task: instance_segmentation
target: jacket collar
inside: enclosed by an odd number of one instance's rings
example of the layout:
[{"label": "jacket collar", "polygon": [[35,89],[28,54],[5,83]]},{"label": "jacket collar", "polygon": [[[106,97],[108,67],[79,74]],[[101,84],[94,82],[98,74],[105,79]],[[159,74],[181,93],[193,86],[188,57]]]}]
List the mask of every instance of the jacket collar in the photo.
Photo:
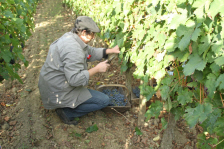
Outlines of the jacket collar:
[{"label": "jacket collar", "polygon": [[75,33],[70,32],[71,35],[72,33],[73,38],[78,42],[83,50],[87,47],[87,44],[83,42],[79,36]]}]

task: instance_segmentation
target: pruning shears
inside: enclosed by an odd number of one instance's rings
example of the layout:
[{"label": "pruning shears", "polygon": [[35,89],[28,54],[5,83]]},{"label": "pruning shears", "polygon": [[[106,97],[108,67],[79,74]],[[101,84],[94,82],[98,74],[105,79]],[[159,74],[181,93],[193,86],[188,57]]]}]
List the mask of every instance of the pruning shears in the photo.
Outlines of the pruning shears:
[{"label": "pruning shears", "polygon": [[110,56],[107,62],[109,65],[113,59],[114,59],[116,55],[112,55],[111,58]]}]

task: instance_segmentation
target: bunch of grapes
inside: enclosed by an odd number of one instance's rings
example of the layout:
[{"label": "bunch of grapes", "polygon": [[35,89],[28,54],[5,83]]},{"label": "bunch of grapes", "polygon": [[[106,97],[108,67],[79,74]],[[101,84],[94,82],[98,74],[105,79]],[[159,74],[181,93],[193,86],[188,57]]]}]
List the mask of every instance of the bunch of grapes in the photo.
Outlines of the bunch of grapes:
[{"label": "bunch of grapes", "polygon": [[136,96],[138,99],[140,96],[140,89],[137,87],[136,87],[132,89],[133,92]]},{"label": "bunch of grapes", "polygon": [[124,95],[120,93],[117,89],[110,90],[108,89],[104,89],[102,92],[107,95],[109,96],[110,101],[109,106],[126,106],[127,102],[127,100],[126,100]]}]

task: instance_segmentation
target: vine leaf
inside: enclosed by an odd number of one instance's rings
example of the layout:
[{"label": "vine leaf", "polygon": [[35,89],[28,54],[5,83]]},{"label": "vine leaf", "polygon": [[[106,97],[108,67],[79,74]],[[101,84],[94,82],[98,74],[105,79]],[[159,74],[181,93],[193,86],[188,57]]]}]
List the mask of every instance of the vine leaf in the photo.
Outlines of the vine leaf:
[{"label": "vine leaf", "polygon": [[215,87],[214,82],[216,82],[216,77],[213,73],[209,73],[211,74],[208,74],[207,79],[205,83],[205,85],[208,89],[208,94],[209,92],[208,97],[212,98],[214,94],[214,91],[216,91],[216,85]]},{"label": "vine leaf", "polygon": [[192,33],[194,32],[194,28],[192,27],[186,27],[186,26],[181,24],[177,29],[176,32],[179,37],[182,37],[180,36],[184,35],[182,39],[180,41],[178,45],[178,47],[179,47],[181,51],[185,50],[188,46],[190,42]]},{"label": "vine leaf", "polygon": [[194,74],[195,69],[202,71],[205,67],[206,66],[206,62],[202,59],[198,56],[200,55],[195,54],[194,55],[190,55],[190,57],[189,62],[185,65],[184,70],[184,72],[183,70],[185,76],[188,76],[192,74],[193,72]]},{"label": "vine leaf", "polygon": [[169,26],[169,29],[175,29],[181,24],[185,24],[185,23],[187,19],[187,11],[183,11],[183,13],[179,15],[180,14],[175,14],[175,16],[173,17],[171,22]]},{"label": "vine leaf", "polygon": [[196,41],[200,35],[201,29],[200,28],[196,28],[193,33],[191,39],[194,41]]},{"label": "vine leaf", "polygon": [[219,53],[222,49],[223,44],[223,40],[218,40],[217,42],[212,45],[212,51],[216,53]]},{"label": "vine leaf", "polygon": [[187,89],[183,89],[185,90],[181,90],[178,94],[178,98],[177,99],[182,105],[186,105],[187,103],[191,103],[192,101],[192,99],[193,93],[188,91]]},{"label": "vine leaf", "polygon": [[187,113],[183,115],[185,116],[184,117],[187,122],[191,128],[193,127],[199,122],[201,123],[208,118],[208,114],[209,114],[213,111],[212,108],[212,104],[208,103],[204,103],[206,104],[198,104],[195,108],[187,107],[185,111]]},{"label": "vine leaf", "polygon": [[219,118],[215,125],[214,131],[218,134],[216,135],[223,136],[224,136],[224,132],[223,134],[224,130],[224,124],[223,126],[224,122],[224,117],[220,117],[222,118]]},{"label": "vine leaf", "polygon": [[[195,16],[196,14],[197,19],[197,23],[200,23],[204,21],[205,20],[204,15],[204,5],[201,5],[201,6],[197,8],[194,12]],[[196,0],[196,2],[197,2],[197,1]]]},{"label": "vine leaf", "polygon": [[213,20],[214,18],[217,14],[218,12],[222,12],[223,14],[223,10],[224,4],[223,0],[215,0],[211,3],[210,8],[208,11],[208,12],[212,18]]},{"label": "vine leaf", "polygon": [[160,89],[161,96],[163,100],[165,100],[170,96],[169,93],[170,89],[169,86],[165,85],[163,86],[161,86]]},{"label": "vine leaf", "polygon": [[95,124],[91,126],[86,129],[86,132],[90,133],[94,131],[97,131],[98,129],[97,125]]},{"label": "vine leaf", "polygon": [[216,87],[220,86],[219,87],[220,91],[222,89],[224,89],[224,74],[221,74],[218,78],[215,84]]},{"label": "vine leaf", "polygon": [[220,75],[219,74],[219,72],[221,67],[215,63],[212,63],[210,67],[210,68],[212,71],[212,73]]},{"label": "vine leaf", "polygon": [[199,44],[198,51],[199,51],[199,55],[200,55],[204,52],[209,48],[211,42],[210,39],[211,38],[209,34],[207,36],[203,36],[200,40],[201,44]]},{"label": "vine leaf", "polygon": [[215,63],[220,66],[224,65],[224,56],[222,56],[220,57],[216,59],[215,58]]},{"label": "vine leaf", "polygon": [[142,135],[143,134],[138,127],[135,127],[136,136],[137,135]]},{"label": "vine leaf", "polygon": [[223,112],[219,109],[214,109],[214,111],[208,115],[208,119],[206,119],[202,124],[202,126],[206,132],[206,130],[210,133],[208,134],[213,134],[214,132],[215,124],[218,118],[221,117],[221,112]]},{"label": "vine leaf", "polygon": [[166,41],[165,45],[165,49],[169,52],[173,52],[174,51],[176,47],[178,47],[179,40],[177,39],[180,39],[175,37],[171,37]]},{"label": "vine leaf", "polygon": [[6,10],[6,12],[5,10],[3,15],[7,18],[13,18],[13,14],[10,10]]},{"label": "vine leaf", "polygon": [[150,105],[148,110],[147,111],[145,115],[147,121],[152,117],[158,118],[159,114],[160,116],[160,111],[162,111],[163,107],[163,103],[157,100],[158,101],[156,101]]},{"label": "vine leaf", "polygon": [[213,145],[217,144],[218,140],[217,138],[213,138],[211,137],[208,139],[207,139],[205,134],[203,133],[201,134],[199,134],[197,138],[198,140],[197,147],[200,148],[207,149],[211,149],[210,143],[212,145]]}]

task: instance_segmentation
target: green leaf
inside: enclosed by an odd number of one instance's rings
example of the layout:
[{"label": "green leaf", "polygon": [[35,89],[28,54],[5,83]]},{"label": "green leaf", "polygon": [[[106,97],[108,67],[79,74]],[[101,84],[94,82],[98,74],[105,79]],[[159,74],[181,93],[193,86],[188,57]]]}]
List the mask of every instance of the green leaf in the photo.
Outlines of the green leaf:
[{"label": "green leaf", "polygon": [[153,88],[153,87],[146,85],[148,86],[141,85],[139,86],[141,94],[146,97],[147,101],[149,101],[151,99],[155,92]]},{"label": "green leaf", "polygon": [[221,67],[215,63],[212,63],[210,67],[210,68],[212,71],[212,73],[216,74],[220,72],[220,69]]},{"label": "green leaf", "polygon": [[153,55],[155,51],[154,50],[154,44],[152,42],[148,42],[145,46],[144,53],[144,55],[147,55],[147,59],[150,59]]},{"label": "green leaf", "polygon": [[217,79],[217,81],[215,83],[215,87],[219,87],[220,91],[222,89],[224,89],[224,74],[221,74]]},{"label": "green leaf", "polygon": [[85,143],[88,144],[90,143],[90,140],[85,140]]},{"label": "green leaf", "polygon": [[117,45],[120,47],[122,47],[124,43],[124,38],[121,38],[117,40]]},{"label": "green leaf", "polygon": [[220,40],[218,41],[212,45],[212,50],[213,52],[219,54],[217,53],[221,52],[223,44],[223,42],[224,41]]},{"label": "green leaf", "polygon": [[[216,149],[223,149],[224,143],[224,137],[219,137],[219,142],[217,146],[216,145]],[[222,142],[221,143],[221,141],[222,141]]]},{"label": "green leaf", "polygon": [[147,111],[145,115],[146,119],[147,122],[151,117],[159,118],[157,117],[160,115],[160,111],[162,111],[163,107],[163,103],[157,100],[155,102],[150,105],[148,110]]},{"label": "green leaf", "polygon": [[161,82],[163,84],[168,86],[172,83],[173,79],[169,77],[164,78]]},{"label": "green leaf", "polygon": [[181,51],[185,50],[188,46],[190,42],[192,35],[192,34],[194,31],[194,25],[189,27],[186,26],[181,24],[177,29],[176,32],[179,37],[182,37],[180,36],[184,35],[180,41],[178,45],[178,47],[179,47]]},{"label": "green leaf", "polygon": [[166,129],[168,124],[169,123],[165,120],[164,116],[162,119],[161,117],[162,129]]},{"label": "green leaf", "polygon": [[185,111],[187,113],[184,116],[184,117],[188,124],[191,128],[195,126],[198,122],[199,122],[203,123],[202,122],[207,119],[209,113],[210,114],[212,111],[212,104],[207,103],[203,104],[198,104],[195,108],[187,107]]},{"label": "green leaf", "polygon": [[[194,13],[197,18],[197,23],[202,23],[205,19],[204,9],[204,5],[201,5],[201,6],[197,8],[194,12]],[[203,2],[205,2],[204,0]],[[196,2],[197,2],[197,1],[196,0]]]},{"label": "green leaf", "polygon": [[179,104],[186,105],[188,103],[192,103],[192,99],[193,93],[188,91],[188,89],[185,89],[180,92],[178,92],[178,97],[177,100],[181,103]]},{"label": "green leaf", "polygon": [[213,20],[214,18],[218,13],[218,12],[222,12],[220,11],[224,8],[224,4],[223,0],[214,0],[211,4],[209,10],[208,9],[208,14],[210,14],[212,18]]},{"label": "green leaf", "polygon": [[3,53],[2,58],[3,58],[5,62],[9,63],[11,61],[12,57],[12,53],[8,50],[4,50],[4,52],[1,48],[2,55]]},{"label": "green leaf", "polygon": [[195,79],[196,80],[199,82],[201,82],[203,78],[203,72],[201,71],[195,70],[195,71],[193,75],[193,76]]},{"label": "green leaf", "polygon": [[220,33],[221,35],[222,40],[224,37],[224,19],[221,23],[222,29]]},{"label": "green leaf", "polygon": [[77,133],[75,133],[76,138],[77,137],[81,137],[81,134]]},{"label": "green leaf", "polygon": [[162,100],[166,101],[165,100],[167,99],[169,99],[167,98],[171,95],[169,95],[170,89],[170,87],[166,85],[162,86],[161,85],[160,90]]},{"label": "green leaf", "polygon": [[156,71],[154,75],[154,77],[156,80],[160,80],[162,78],[166,75],[166,71],[163,69],[159,69],[161,70]]},{"label": "green leaf", "polygon": [[223,112],[219,109],[214,109],[214,111],[212,113],[208,114],[208,118],[203,122],[201,126],[203,127],[204,131],[208,131],[210,133],[208,134],[213,134],[214,132],[215,125],[219,117],[221,117],[221,112]]},{"label": "green leaf", "polygon": [[206,137],[204,133],[200,134],[197,136],[198,141],[197,144],[197,148],[204,149],[211,149],[210,143],[212,145],[218,144],[216,143],[218,142],[217,138],[212,138],[211,136],[208,140]]},{"label": "green leaf", "polygon": [[172,107],[171,112],[174,114],[175,118],[176,121],[180,119],[185,113],[181,107],[175,107],[177,108],[173,108]]},{"label": "green leaf", "polygon": [[220,66],[224,65],[224,56],[220,56],[222,57],[217,57],[219,58],[215,59],[215,63]]},{"label": "green leaf", "polygon": [[169,29],[175,29],[181,24],[185,24],[185,23],[187,20],[187,11],[185,11],[181,14],[175,14],[175,16],[173,17],[171,22],[169,26]]},{"label": "green leaf", "polygon": [[96,124],[95,124],[91,126],[86,129],[86,132],[90,133],[98,130],[98,128]]},{"label": "green leaf", "polygon": [[175,49],[176,48],[178,47],[178,43],[181,42],[177,39],[180,39],[175,37],[172,37],[168,38],[168,39],[165,44],[164,48],[169,52],[173,52]]},{"label": "green leaf", "polygon": [[211,38],[209,34],[207,36],[203,36],[200,40],[201,44],[199,44],[198,51],[199,51],[199,55],[200,55],[204,52],[209,48],[211,42],[210,39]]},{"label": "green leaf", "polygon": [[204,5],[206,1],[202,0],[198,0],[194,1],[194,2],[192,6],[193,8],[197,8],[203,6]]},{"label": "green leaf", "polygon": [[188,76],[192,74],[193,72],[194,74],[195,69],[202,71],[203,71],[204,67],[205,69],[206,63],[203,59],[202,59],[198,56],[200,55],[195,54],[193,55],[191,55],[188,63],[185,65],[184,70],[184,72],[183,70],[185,76]]},{"label": "green leaf", "polygon": [[187,60],[190,54],[189,55],[189,51],[185,50],[185,51],[176,50],[173,52],[169,53],[169,55],[171,55],[176,58],[177,58],[178,61],[183,62]]},{"label": "green leaf", "polygon": [[166,39],[166,35],[164,33],[160,33],[158,36],[158,39],[159,47],[163,47],[164,44]]},{"label": "green leaf", "polygon": [[7,11],[4,11],[4,16],[7,18],[13,18],[14,17],[13,13],[9,10],[5,10]]},{"label": "green leaf", "polygon": [[110,37],[110,33],[109,29],[105,32],[104,37],[107,39],[111,38]]},{"label": "green leaf", "polygon": [[209,75],[208,73],[207,79],[205,83],[205,85],[208,89],[208,94],[209,92],[208,97],[212,98],[214,94],[214,93],[216,90],[216,85],[215,87],[214,82],[216,82],[216,78],[217,79],[215,75],[211,73]]},{"label": "green leaf", "polygon": [[223,126],[224,122],[224,117],[220,117],[220,119],[219,117],[216,123],[215,122],[215,126],[214,130],[218,136],[224,136],[224,124]]},{"label": "green leaf", "polygon": [[164,104],[164,108],[169,112],[172,108],[172,103],[169,95],[168,98]]},{"label": "green leaf", "polygon": [[142,133],[138,127],[135,127],[136,136],[137,135],[142,135]]},{"label": "green leaf", "polygon": [[23,19],[19,18],[13,18],[12,20],[16,23],[17,27],[21,27],[23,24]]},{"label": "green leaf", "polygon": [[191,39],[196,42],[198,38],[200,35],[201,29],[200,28],[196,28],[193,33]]}]

